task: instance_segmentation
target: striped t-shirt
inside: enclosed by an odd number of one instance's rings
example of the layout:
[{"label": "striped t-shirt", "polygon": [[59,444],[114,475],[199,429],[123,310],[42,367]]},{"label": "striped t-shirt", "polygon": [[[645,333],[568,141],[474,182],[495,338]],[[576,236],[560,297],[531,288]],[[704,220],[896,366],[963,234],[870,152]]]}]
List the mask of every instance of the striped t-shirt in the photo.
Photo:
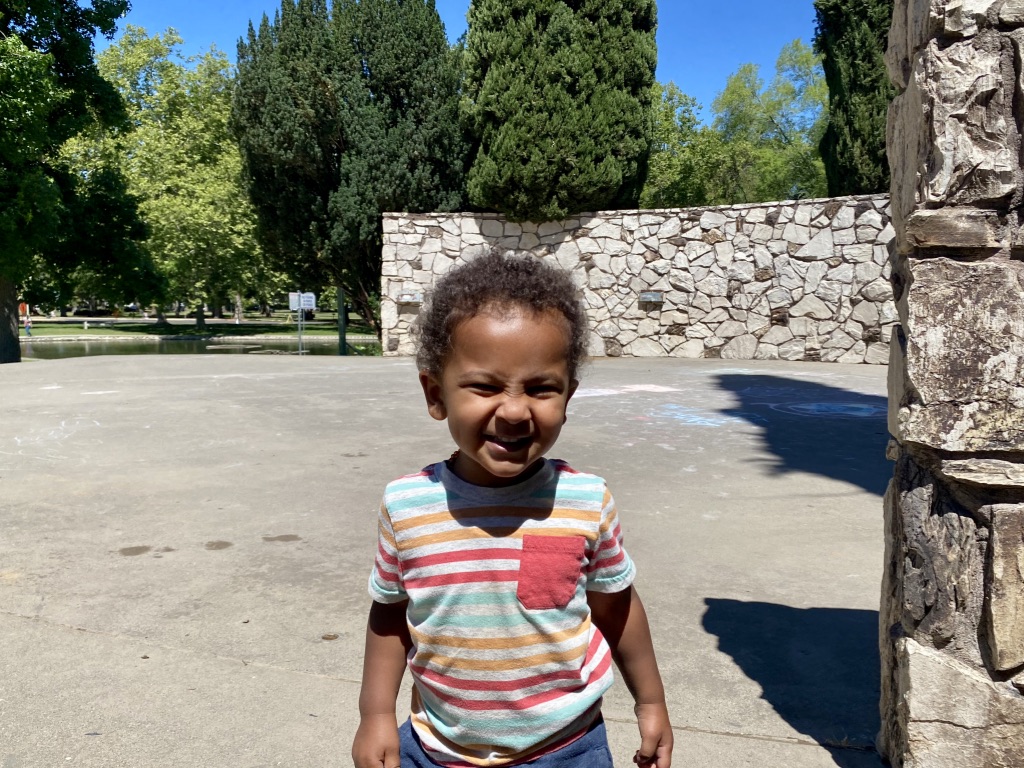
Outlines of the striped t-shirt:
[{"label": "striped t-shirt", "polygon": [[574,471],[564,462],[546,459],[541,471],[511,487],[487,488],[465,483],[440,462],[388,484],[380,511],[378,554],[369,582],[370,595],[378,602],[393,603],[408,599],[407,619],[412,642],[408,663],[414,682],[411,720],[424,747],[434,761],[449,766],[497,766],[517,763],[557,749],[581,735],[598,715],[602,696],[612,683],[612,662],[609,646],[591,618],[585,592],[618,592],[632,584],[636,569],[625,551],[614,503],[602,477]]}]

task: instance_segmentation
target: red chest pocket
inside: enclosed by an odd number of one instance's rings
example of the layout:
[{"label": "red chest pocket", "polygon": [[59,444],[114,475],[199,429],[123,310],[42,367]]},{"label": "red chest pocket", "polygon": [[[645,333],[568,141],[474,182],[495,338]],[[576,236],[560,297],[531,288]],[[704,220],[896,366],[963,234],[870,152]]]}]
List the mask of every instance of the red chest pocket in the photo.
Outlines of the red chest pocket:
[{"label": "red chest pocket", "polygon": [[517,590],[517,596],[524,607],[532,610],[563,608],[570,602],[575,593],[585,551],[586,539],[581,536],[548,536],[525,534],[523,539]]}]

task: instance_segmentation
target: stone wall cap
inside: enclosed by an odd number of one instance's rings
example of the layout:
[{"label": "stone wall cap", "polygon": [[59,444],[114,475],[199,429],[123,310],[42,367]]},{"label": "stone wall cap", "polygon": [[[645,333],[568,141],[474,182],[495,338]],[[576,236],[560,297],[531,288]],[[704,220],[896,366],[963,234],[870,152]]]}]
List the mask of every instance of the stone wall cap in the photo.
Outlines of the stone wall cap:
[{"label": "stone wall cap", "polygon": [[[807,205],[869,201],[888,201],[889,195],[885,193],[854,195],[835,197],[799,199],[735,204],[727,206],[701,206],[682,208],[628,208],[581,212],[567,216],[565,220],[582,217],[600,217],[651,214],[678,214],[682,212],[701,212],[709,210],[745,210],[759,208],[793,207],[797,205]],[[454,211],[446,212],[411,213],[403,212],[383,212],[382,216],[386,218],[399,217],[411,220],[426,219],[433,221],[439,216],[470,217],[480,220],[487,219],[506,219],[502,214],[494,212],[475,212]]]},{"label": "stone wall cap", "polygon": [[948,478],[978,486],[1013,488],[1024,488],[1024,464],[1010,461],[985,458],[942,460],[939,473]]}]

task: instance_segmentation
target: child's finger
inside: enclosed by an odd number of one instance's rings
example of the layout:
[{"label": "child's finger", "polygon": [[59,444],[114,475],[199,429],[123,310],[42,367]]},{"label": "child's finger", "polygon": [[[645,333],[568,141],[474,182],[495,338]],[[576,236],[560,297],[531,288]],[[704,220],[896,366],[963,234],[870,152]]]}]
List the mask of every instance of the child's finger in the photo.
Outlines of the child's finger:
[{"label": "child's finger", "polygon": [[641,749],[636,752],[633,759],[634,763],[642,768],[670,768],[671,762],[671,749],[664,746],[657,739],[653,739],[654,746],[649,755],[645,754],[645,745],[642,741]]}]

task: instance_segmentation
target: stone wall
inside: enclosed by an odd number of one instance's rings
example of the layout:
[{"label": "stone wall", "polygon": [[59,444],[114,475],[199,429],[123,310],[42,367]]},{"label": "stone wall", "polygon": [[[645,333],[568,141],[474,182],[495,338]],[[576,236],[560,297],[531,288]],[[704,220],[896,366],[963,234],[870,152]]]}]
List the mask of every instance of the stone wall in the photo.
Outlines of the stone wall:
[{"label": "stone wall", "polygon": [[898,768],[1007,768],[1024,765],[1024,260],[1022,201],[1024,194],[1020,131],[1024,121],[1024,0],[896,0],[886,62],[899,92],[889,111],[888,152],[892,173],[892,210],[896,234],[893,281],[900,321],[889,371],[891,455],[897,466],[885,500],[886,560],[880,610],[882,682],[880,751]]},{"label": "stone wall", "polygon": [[710,208],[603,212],[545,224],[512,223],[495,214],[385,214],[383,219],[382,316],[385,354],[410,354],[414,350],[409,329],[434,281],[459,261],[492,246],[530,252],[571,270],[580,286],[592,323],[591,354],[600,355],[706,357],[884,363],[889,359],[888,341],[897,318],[891,296],[889,246],[894,236],[884,195]]}]

